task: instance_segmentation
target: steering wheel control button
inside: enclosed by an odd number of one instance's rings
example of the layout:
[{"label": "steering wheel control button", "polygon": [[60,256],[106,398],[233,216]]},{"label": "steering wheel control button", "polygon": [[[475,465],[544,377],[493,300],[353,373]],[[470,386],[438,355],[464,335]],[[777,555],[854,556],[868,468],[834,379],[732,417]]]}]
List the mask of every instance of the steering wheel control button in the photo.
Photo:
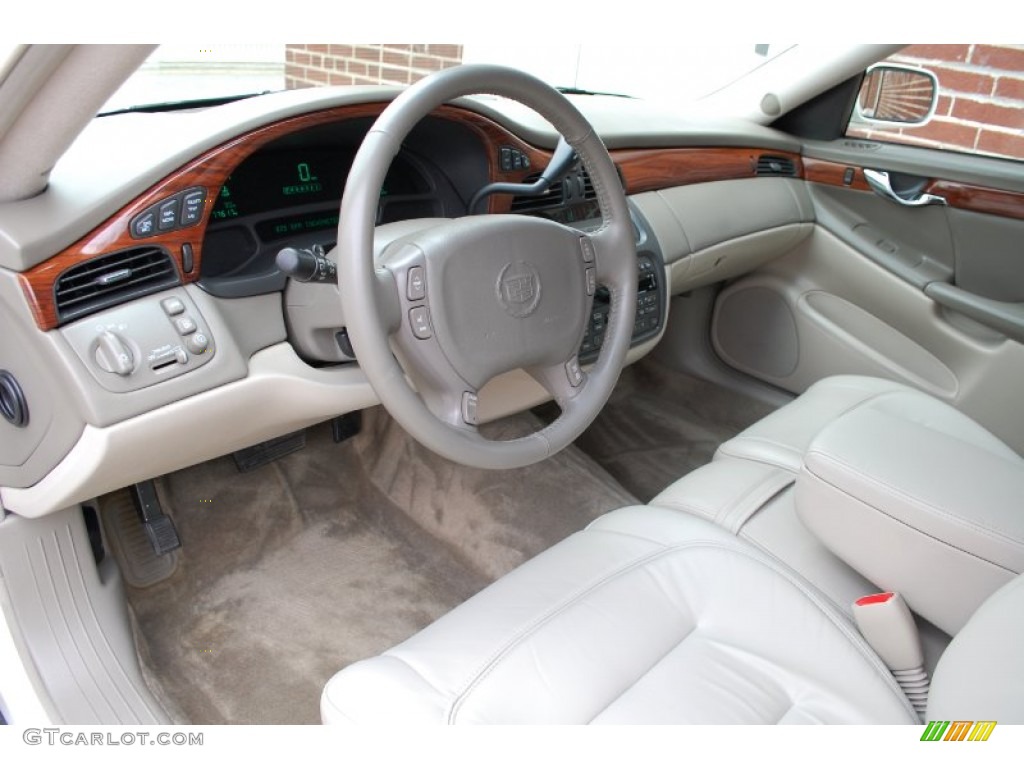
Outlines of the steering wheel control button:
[{"label": "steering wheel control button", "polygon": [[431,338],[432,332],[428,308],[420,305],[409,310],[409,319],[413,334],[417,339],[424,340]]},{"label": "steering wheel control button", "polygon": [[197,188],[185,192],[182,197],[182,206],[179,225],[183,227],[190,226],[199,222],[202,216],[206,192],[204,188]]},{"label": "steering wheel control button", "polygon": [[407,279],[407,296],[410,301],[419,301],[425,298],[425,274],[423,266],[414,266],[409,268]]},{"label": "steering wheel control button", "polygon": [[185,311],[185,305],[180,299],[172,297],[162,300],[161,304],[165,312],[169,316],[173,316],[181,314]]},{"label": "steering wheel control button", "polygon": [[595,253],[593,244],[588,237],[580,237],[580,244],[582,255],[584,262],[589,264],[594,262],[595,258]]},{"label": "steering wheel control button", "polygon": [[131,232],[133,237],[138,238],[144,238],[154,234],[156,226],[156,214],[151,209],[135,217],[131,224]]},{"label": "steering wheel control button", "polygon": [[588,267],[585,274],[586,282],[586,291],[588,296],[593,296],[596,290],[596,269],[592,267]]},{"label": "steering wheel control button", "polygon": [[178,219],[180,207],[180,199],[175,197],[168,200],[160,205],[158,211],[158,227],[160,231],[168,231],[176,228],[178,224]]},{"label": "steering wheel control button", "polygon": [[568,380],[571,386],[578,387],[582,384],[583,378],[583,374],[578,359],[574,357],[573,359],[566,363],[565,368]]},{"label": "steering wheel control button", "polygon": [[478,422],[477,407],[478,409],[478,396],[471,392],[464,392],[462,398],[462,417],[465,423],[476,426]]},{"label": "steering wheel control button", "polygon": [[506,264],[499,273],[496,289],[499,302],[511,317],[523,318],[532,314],[539,303],[541,295],[541,284],[539,272],[532,264],[524,261],[517,261]]},{"label": "steering wheel control button", "polygon": [[189,337],[186,341],[186,346],[189,352],[198,355],[204,354],[209,348],[210,343],[208,337],[203,333],[199,332]]},{"label": "steering wheel control button", "polygon": [[194,320],[189,316],[175,318],[173,322],[179,335],[185,336],[196,332],[197,326]]}]

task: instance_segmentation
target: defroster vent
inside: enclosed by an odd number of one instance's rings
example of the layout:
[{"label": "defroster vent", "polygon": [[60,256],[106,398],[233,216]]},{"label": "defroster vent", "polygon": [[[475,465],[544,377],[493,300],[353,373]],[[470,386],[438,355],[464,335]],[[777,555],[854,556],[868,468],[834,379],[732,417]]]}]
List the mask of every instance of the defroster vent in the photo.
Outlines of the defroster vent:
[{"label": "defroster vent", "polygon": [[71,267],[60,275],[55,284],[55,304],[59,321],[65,322],[120,303],[180,284],[180,278],[174,261],[165,249],[154,247],[139,247],[98,257]]}]

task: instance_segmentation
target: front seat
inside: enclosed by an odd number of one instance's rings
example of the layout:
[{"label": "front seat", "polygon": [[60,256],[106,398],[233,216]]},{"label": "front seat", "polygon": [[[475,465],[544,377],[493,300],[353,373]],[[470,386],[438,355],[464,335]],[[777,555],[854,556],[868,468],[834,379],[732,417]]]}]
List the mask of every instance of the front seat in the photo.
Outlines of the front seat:
[{"label": "front seat", "polygon": [[412,638],[380,656],[354,664],[333,677],[322,694],[323,722],[370,724],[479,723],[917,723],[917,716],[886,668],[847,620],[783,565],[712,523],[662,508],[633,507],[612,512],[506,576]]},{"label": "front seat", "polygon": [[[504,577],[415,636],[378,657],[356,663],[333,676],[322,693],[323,722],[396,725],[438,723],[649,723],[653,724],[918,723],[920,719],[889,670],[837,603],[781,559],[719,523],[731,516],[680,511],[707,506],[685,477],[649,506],[625,508],[609,514]],[[888,459],[880,478],[898,499],[928,502],[929,488],[918,488],[931,471],[960,476],[962,456],[974,470],[999,470],[1006,486],[982,516],[963,509],[952,534],[942,527],[955,510],[935,507],[932,517],[917,513],[900,524],[922,539],[954,549],[1020,528],[1013,491],[1024,479],[1024,460],[951,406],[899,385],[856,377],[834,377],[724,445],[717,472],[703,471],[701,493],[709,482],[726,498],[737,481],[729,472],[749,461],[794,480],[812,521],[828,505],[830,517],[859,514],[867,526],[886,506],[869,513],[847,500],[849,475],[861,480],[865,457],[876,463],[888,435],[911,435],[918,450],[900,450],[901,463]],[[1024,576],[1009,567],[1002,589],[965,591],[948,567],[932,586],[959,608],[981,605],[968,620],[951,623],[956,636],[937,663],[927,710],[928,719],[1024,721]],[[932,606],[917,579],[906,582],[913,605]],[[897,465],[913,470],[907,478],[887,477]],[[844,470],[823,473],[822,455]],[[905,578],[882,569],[879,584]],[[767,483],[770,493],[783,493],[781,484]],[[876,539],[862,542],[874,553]]]}]

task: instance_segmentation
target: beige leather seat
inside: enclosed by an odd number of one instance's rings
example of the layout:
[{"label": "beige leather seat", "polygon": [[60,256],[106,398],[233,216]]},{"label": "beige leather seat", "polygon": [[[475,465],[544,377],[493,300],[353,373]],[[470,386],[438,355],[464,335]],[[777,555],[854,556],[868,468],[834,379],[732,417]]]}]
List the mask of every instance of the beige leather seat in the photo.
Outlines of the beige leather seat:
[{"label": "beige leather seat", "polygon": [[[647,506],[613,512],[511,573],[400,646],[341,671],[324,688],[321,705],[323,721],[388,724],[461,723],[915,723],[920,721],[891,674],[853,626],[841,601],[869,582],[832,554],[806,556],[809,545],[825,550],[799,522],[793,508],[793,483],[810,482],[804,456],[815,447],[828,446],[892,406],[894,416],[910,411],[910,422],[941,430],[996,453],[1008,448],[954,409],[900,385],[858,377],[839,377],[816,384],[808,393],[724,445],[714,461],[683,479]],[[1024,722],[1024,666],[1024,577],[1018,577],[986,601],[939,661],[927,716]],[[743,533],[762,517],[786,544],[774,549]],[[980,681],[969,672],[981,655],[993,677]],[[865,409],[865,420],[853,414],[868,402],[883,405]],[[830,570],[847,569],[836,579]],[[959,709],[961,700],[975,709]]]},{"label": "beige leather seat", "polygon": [[917,718],[890,675],[846,618],[826,605],[810,588],[779,563],[708,522],[663,509],[636,507],[613,512],[513,572],[407,641],[380,656],[345,668],[326,685],[321,702],[323,721],[389,724],[464,723],[917,723]]}]

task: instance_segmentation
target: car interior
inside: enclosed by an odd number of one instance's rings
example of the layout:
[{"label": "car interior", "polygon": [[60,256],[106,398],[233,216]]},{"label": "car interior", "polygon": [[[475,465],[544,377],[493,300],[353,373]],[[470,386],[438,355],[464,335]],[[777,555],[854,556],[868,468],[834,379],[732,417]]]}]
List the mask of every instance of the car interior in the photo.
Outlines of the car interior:
[{"label": "car interior", "polygon": [[21,45],[0,71],[0,652],[3,720],[82,724],[684,724],[1024,722],[1024,410],[1019,402],[1024,373],[1024,165],[1021,160],[848,135],[847,125],[873,87],[869,69],[902,46],[838,48],[794,81],[784,55],[736,86],[751,97],[746,113],[668,112],[638,98],[558,91],[522,70],[464,63],[408,85],[294,89],[225,101],[95,116],[106,99],[150,54],[152,46]]}]

